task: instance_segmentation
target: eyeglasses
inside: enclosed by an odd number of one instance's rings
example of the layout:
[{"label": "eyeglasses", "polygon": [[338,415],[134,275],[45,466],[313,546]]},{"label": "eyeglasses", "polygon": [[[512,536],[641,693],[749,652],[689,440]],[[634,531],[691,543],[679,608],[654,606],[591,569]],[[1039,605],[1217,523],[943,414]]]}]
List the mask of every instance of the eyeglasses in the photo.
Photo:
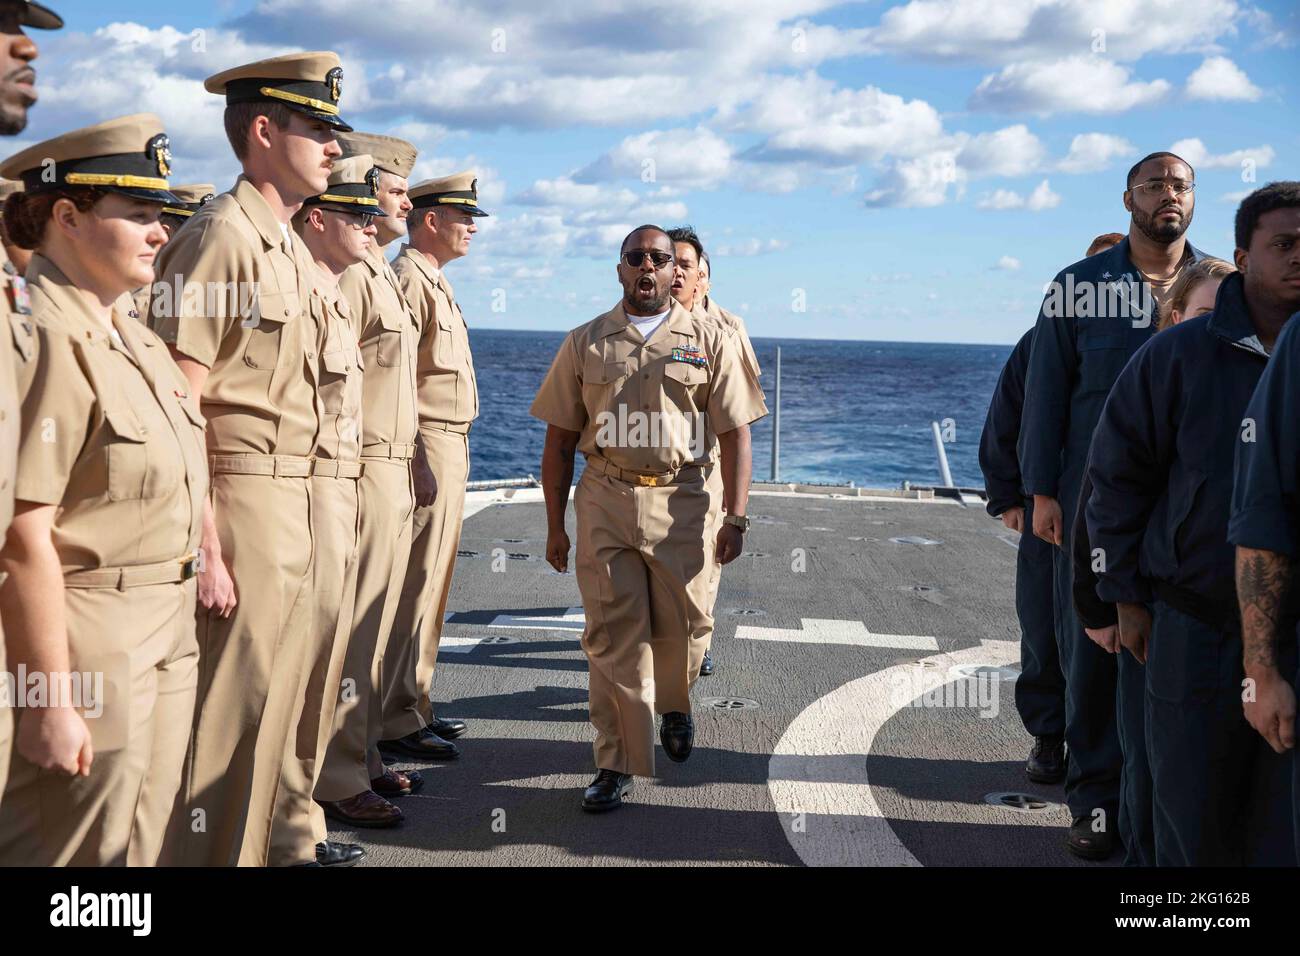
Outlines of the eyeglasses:
[{"label": "eyeglasses", "polygon": [[652,251],[634,250],[621,254],[620,260],[632,268],[639,268],[648,256],[656,269],[661,269],[674,261],[674,257],[670,254],[660,251]]},{"label": "eyeglasses", "polygon": [[1179,180],[1165,180],[1153,179],[1134,185],[1130,191],[1139,192],[1146,197],[1155,197],[1163,195],[1166,190],[1172,190],[1175,196],[1184,195],[1193,191],[1196,184],[1192,182]]}]

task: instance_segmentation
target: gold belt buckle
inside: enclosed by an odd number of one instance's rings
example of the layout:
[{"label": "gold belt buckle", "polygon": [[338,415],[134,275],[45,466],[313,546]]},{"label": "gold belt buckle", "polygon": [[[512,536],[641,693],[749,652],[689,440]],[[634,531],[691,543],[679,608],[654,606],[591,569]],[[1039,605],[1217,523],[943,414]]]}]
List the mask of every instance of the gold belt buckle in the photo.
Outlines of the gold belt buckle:
[{"label": "gold belt buckle", "polygon": [[637,475],[639,485],[653,487],[658,486],[660,482],[658,476],[652,475]]},{"label": "gold belt buckle", "polygon": [[193,578],[197,575],[197,555],[191,555],[181,560],[181,566],[182,580],[187,581]]}]

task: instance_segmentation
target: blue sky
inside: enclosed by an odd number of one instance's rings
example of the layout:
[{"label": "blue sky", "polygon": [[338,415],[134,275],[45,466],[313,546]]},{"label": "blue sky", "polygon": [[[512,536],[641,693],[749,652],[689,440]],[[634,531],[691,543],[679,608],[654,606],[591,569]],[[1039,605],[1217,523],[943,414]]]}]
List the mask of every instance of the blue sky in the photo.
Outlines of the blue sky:
[{"label": "blue sky", "polygon": [[345,61],[344,114],[360,129],[406,136],[423,150],[416,179],[476,167],[483,205],[492,211],[470,256],[448,268],[471,325],[496,328],[567,329],[588,320],[618,299],[614,270],[618,238],[632,224],[693,222],[712,252],[717,300],[745,316],[755,336],[1010,343],[1033,321],[1044,283],[1100,233],[1128,229],[1120,198],[1125,170],[1140,154],[1176,146],[1198,168],[1197,207],[1189,237],[1209,252],[1230,257],[1233,212],[1239,195],[1269,180],[1300,177],[1294,66],[1300,29],[1294,4],[1206,0],[918,0],[896,4],[802,0],[719,0],[710,4],[597,0],[559,7],[520,0],[393,0],[371,6],[348,0],[249,0],[203,5],[49,0],[69,25],[56,35],[36,31],[41,102],[17,148],[68,129],[142,109],[160,113],[172,134],[176,182],[213,181],[227,189],[237,171],[220,127],[221,100],[202,91],[202,77],[232,65],[294,49],[336,49]]}]

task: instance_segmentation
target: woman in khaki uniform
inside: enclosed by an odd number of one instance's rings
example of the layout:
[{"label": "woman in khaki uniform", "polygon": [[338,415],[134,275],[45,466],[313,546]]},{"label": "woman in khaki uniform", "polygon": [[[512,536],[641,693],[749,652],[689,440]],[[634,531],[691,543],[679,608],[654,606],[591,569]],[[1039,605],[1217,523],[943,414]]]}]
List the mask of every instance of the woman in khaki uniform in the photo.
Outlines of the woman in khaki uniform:
[{"label": "woman in khaki uniform", "polygon": [[10,666],[49,683],[47,700],[28,699],[19,716],[11,770],[0,806],[0,863],[31,865],[152,865],[157,859],[180,779],[196,692],[195,577],[205,484],[203,420],[163,342],[132,318],[129,291],[151,280],[153,257],[166,237],[159,222],[161,206],[175,200],[167,189],[168,143],[158,118],[144,113],[85,128],[32,147],[4,163],[0,175],[24,179],[26,191],[9,197],[5,221],[16,242],[37,249],[27,273],[36,345],[30,376],[24,382],[15,516],[0,563],[11,578],[2,595]]}]

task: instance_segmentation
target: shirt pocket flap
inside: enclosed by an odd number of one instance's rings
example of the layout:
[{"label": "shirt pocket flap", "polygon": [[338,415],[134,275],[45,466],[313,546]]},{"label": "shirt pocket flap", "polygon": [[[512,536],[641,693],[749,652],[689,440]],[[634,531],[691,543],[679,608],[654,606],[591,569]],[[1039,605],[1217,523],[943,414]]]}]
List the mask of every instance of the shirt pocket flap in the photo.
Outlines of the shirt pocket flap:
[{"label": "shirt pocket flap", "polygon": [[414,323],[406,312],[385,309],[379,316],[379,324],[385,331],[400,332]]},{"label": "shirt pocket flap", "polygon": [[355,367],[355,352],[350,356],[348,350],[340,349],[322,353],[322,364],[325,371],[334,375],[345,375]]},{"label": "shirt pocket flap", "polygon": [[686,385],[697,385],[702,384],[708,380],[708,373],[706,369],[684,362],[669,361],[664,367],[664,376]]},{"label": "shirt pocket flap", "polygon": [[261,289],[258,293],[255,311],[245,320],[244,325],[249,328],[256,328],[268,323],[281,325],[298,315],[302,309],[297,290],[286,291]]},{"label": "shirt pocket flap", "polygon": [[603,385],[612,383],[624,377],[627,373],[627,361],[605,361],[603,357],[598,355],[587,356],[583,372],[583,380],[586,384],[597,385]]},{"label": "shirt pocket flap", "polygon": [[143,443],[147,441],[147,432],[144,427],[133,413],[127,410],[105,410],[104,415],[106,425],[116,438],[126,442]]}]

